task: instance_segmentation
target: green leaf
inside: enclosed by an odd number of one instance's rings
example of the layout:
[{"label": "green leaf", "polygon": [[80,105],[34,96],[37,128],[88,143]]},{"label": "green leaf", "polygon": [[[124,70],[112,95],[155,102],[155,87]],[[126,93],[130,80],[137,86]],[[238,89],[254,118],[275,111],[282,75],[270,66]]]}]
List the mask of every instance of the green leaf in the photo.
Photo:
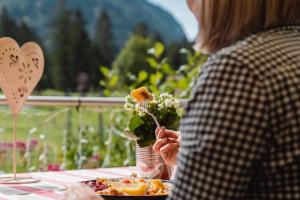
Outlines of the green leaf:
[{"label": "green leaf", "polygon": [[110,90],[106,89],[104,90],[103,91],[103,95],[106,96],[111,96],[111,94]]},{"label": "green leaf", "polygon": [[110,85],[108,86],[115,86],[119,79],[118,75],[113,75],[108,84]]},{"label": "green leaf", "polygon": [[140,71],[138,74],[138,82],[140,83],[147,79],[148,75],[149,74],[145,71]]},{"label": "green leaf", "polygon": [[174,72],[168,63],[164,63],[160,65],[162,66],[161,67],[163,71],[164,72],[171,75],[172,74],[174,74]]},{"label": "green leaf", "polygon": [[100,85],[106,87],[107,86],[107,82],[103,80],[100,80],[99,83]]},{"label": "green leaf", "polygon": [[164,51],[165,49],[164,45],[162,43],[158,42],[156,44],[155,42],[154,51],[155,49],[155,54],[156,58],[160,58],[160,57]]},{"label": "green leaf", "polygon": [[130,131],[134,133],[135,129],[142,125],[143,124],[144,124],[143,118],[142,120],[139,116],[133,116],[130,121],[129,123],[129,127],[128,125]]},{"label": "green leaf", "polygon": [[109,75],[110,70],[106,67],[105,66],[101,66],[100,69],[101,73],[106,77],[110,76]]},{"label": "green leaf", "polygon": [[149,88],[153,93],[158,93],[159,91],[159,90],[156,86],[150,85]]},{"label": "green leaf", "polygon": [[186,89],[189,85],[188,81],[185,79],[180,79],[177,83],[177,88],[181,89],[182,90]]},{"label": "green leaf", "polygon": [[139,137],[138,137],[134,134],[128,131],[123,131],[125,132],[120,132],[123,134],[121,136],[126,138],[130,140],[134,140],[135,141],[139,139]]},{"label": "green leaf", "polygon": [[163,74],[160,72],[156,72],[155,74],[151,74],[150,77],[150,82],[151,84],[156,86],[156,84],[157,86],[163,77]]},{"label": "green leaf", "polygon": [[150,58],[146,58],[147,62],[149,63],[150,67],[156,69],[158,64],[159,63],[155,60],[157,59],[152,58],[148,57]]}]

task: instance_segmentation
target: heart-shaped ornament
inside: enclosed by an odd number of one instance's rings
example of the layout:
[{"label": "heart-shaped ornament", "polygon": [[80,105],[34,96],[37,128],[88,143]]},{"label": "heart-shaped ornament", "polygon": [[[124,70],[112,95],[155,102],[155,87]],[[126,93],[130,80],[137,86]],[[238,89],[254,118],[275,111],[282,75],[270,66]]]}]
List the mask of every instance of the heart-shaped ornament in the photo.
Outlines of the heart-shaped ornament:
[{"label": "heart-shaped ornament", "polygon": [[34,88],[38,82],[41,78],[44,68],[44,59],[43,52],[40,46],[33,42],[27,42],[20,48],[16,41],[13,39],[8,37],[0,38],[0,85],[14,116],[18,115],[21,109],[27,98],[32,92]]}]

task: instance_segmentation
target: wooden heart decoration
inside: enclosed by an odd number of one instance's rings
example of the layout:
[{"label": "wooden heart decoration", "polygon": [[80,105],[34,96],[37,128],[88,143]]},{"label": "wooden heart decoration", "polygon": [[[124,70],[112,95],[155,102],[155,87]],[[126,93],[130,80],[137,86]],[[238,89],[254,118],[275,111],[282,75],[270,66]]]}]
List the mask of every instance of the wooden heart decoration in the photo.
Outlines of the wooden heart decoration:
[{"label": "wooden heart decoration", "polygon": [[44,68],[44,59],[43,52],[40,46],[33,42],[27,42],[20,48],[16,41],[13,39],[8,37],[0,38],[0,86],[5,96],[9,106],[11,109],[14,116],[18,115],[21,109],[27,98],[32,92],[34,88],[38,82],[41,78]]}]

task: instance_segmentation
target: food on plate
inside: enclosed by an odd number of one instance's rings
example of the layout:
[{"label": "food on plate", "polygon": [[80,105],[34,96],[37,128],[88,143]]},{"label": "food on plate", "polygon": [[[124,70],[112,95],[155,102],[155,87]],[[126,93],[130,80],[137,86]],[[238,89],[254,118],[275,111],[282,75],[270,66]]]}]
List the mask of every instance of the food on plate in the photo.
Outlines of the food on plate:
[{"label": "food on plate", "polygon": [[83,183],[87,185],[90,187],[97,193],[100,195],[126,196],[150,196],[163,195],[167,195],[170,189],[170,184],[169,184],[158,179],[153,179],[133,178],[113,179],[99,178],[94,181],[87,181]]}]

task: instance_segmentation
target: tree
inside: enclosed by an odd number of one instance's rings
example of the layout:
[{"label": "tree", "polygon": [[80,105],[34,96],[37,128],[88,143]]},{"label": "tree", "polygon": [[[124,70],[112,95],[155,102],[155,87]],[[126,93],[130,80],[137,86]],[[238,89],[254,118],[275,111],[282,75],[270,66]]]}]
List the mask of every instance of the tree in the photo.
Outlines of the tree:
[{"label": "tree", "polygon": [[43,50],[45,62],[45,67],[43,75],[38,85],[38,89],[52,88],[53,86],[52,82],[50,69],[48,63],[48,52],[39,36],[38,35],[35,29],[27,25],[26,21],[23,20],[18,24],[17,29],[17,37],[15,38],[18,42],[21,45],[29,41],[31,41],[35,42],[39,44]]},{"label": "tree", "polygon": [[101,65],[110,66],[114,58],[115,51],[114,50],[114,45],[112,29],[111,23],[109,15],[106,10],[102,10],[102,11],[97,21],[95,37],[95,41],[97,53]]},{"label": "tree", "polygon": [[51,37],[52,42],[51,51],[52,70],[51,70],[53,82],[55,89],[63,90],[67,92],[74,88],[75,82],[74,71],[72,68],[70,60],[71,56],[70,53],[71,37],[70,39],[71,30],[70,32],[71,24],[71,15],[70,11],[66,8],[66,4],[65,0],[60,0],[58,6],[57,13],[52,24]]},{"label": "tree", "polygon": [[120,84],[128,84],[132,82],[129,77],[125,76],[128,74],[132,74],[136,76],[137,75],[139,71],[143,70],[147,71],[151,71],[151,69],[146,59],[147,55],[147,51],[152,47],[153,43],[151,39],[150,38],[146,38],[140,35],[134,34],[133,34],[126,43],[124,47],[116,58],[114,62],[113,63],[113,68],[117,71],[120,76],[121,80],[120,79]]},{"label": "tree", "polygon": [[143,22],[140,22],[136,24],[133,29],[133,34],[140,35],[140,36],[147,37],[149,34],[149,30],[147,24]]},{"label": "tree", "polygon": [[[44,52],[46,61],[48,57],[46,49],[44,47],[43,49],[43,44],[34,28],[29,26],[26,22],[27,21],[22,20],[18,23],[16,23],[12,17],[9,14],[6,8],[4,6],[1,11],[0,18],[0,35],[1,37],[6,36],[14,38],[17,42],[21,45],[29,41],[33,41],[39,43],[42,48]],[[46,88],[50,88],[52,86],[50,76],[49,69],[46,64],[45,67],[45,71],[43,76],[42,79],[38,85],[38,89]]]},{"label": "tree", "polygon": [[192,50],[191,46],[193,45],[187,42],[183,41],[184,42],[173,43],[168,46],[167,51],[167,55],[166,55],[169,60],[171,65],[173,69],[177,69],[182,65],[186,64],[188,61],[186,55],[185,55],[181,53],[180,54],[180,50],[184,48],[185,49],[186,49]]},{"label": "tree", "polygon": [[[73,78],[77,80],[80,76],[80,74],[84,73],[84,74],[93,76],[93,63],[94,65],[93,58],[91,48],[91,42],[89,38],[89,36],[86,30],[85,29],[85,24],[81,11],[77,9],[73,15],[72,23],[70,29],[70,36],[69,34],[70,40],[70,63],[72,67],[74,76]],[[77,82],[76,84],[76,88],[78,88]],[[87,78],[90,79],[90,77]]]},{"label": "tree", "polygon": [[30,28],[24,20],[22,20],[18,26],[17,29],[18,29],[17,34],[17,39],[19,43],[20,44],[24,44],[25,42],[32,41],[36,42],[40,44],[41,43],[40,39],[37,34],[35,29],[31,27]]},{"label": "tree", "polygon": [[1,11],[0,18],[0,35],[1,37],[6,36],[13,37],[11,38],[16,38],[17,36],[17,25],[13,19],[13,18],[10,17],[8,12],[6,8],[7,7],[3,7]]}]

